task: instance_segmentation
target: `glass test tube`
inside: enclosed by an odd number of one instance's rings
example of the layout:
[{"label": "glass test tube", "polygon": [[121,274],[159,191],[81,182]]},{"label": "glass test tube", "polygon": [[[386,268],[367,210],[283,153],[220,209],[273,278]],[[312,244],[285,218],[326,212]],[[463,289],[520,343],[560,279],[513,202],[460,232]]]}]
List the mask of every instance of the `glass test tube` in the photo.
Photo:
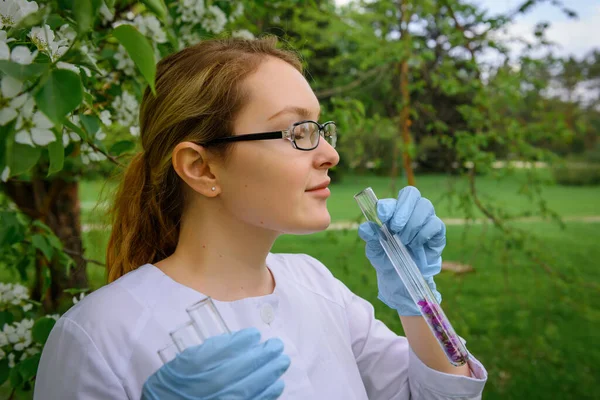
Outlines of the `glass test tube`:
[{"label": "glass test tube", "polygon": [[203,340],[205,340],[212,336],[216,336],[221,334],[230,333],[230,331],[210,297],[208,297],[187,308],[186,310],[189,315],[198,334]]},{"label": "glass test tube", "polygon": [[176,357],[177,353],[178,353],[176,345],[173,343],[169,344],[169,345],[158,351],[158,354],[163,363],[164,364],[165,364],[169,362]]},{"label": "glass test tube", "polygon": [[179,352],[183,352],[186,348],[194,346],[201,344],[205,340],[199,334],[196,329],[192,321],[188,321],[175,330],[169,333],[178,351]]},{"label": "glass test tube", "polygon": [[376,224],[379,228],[379,239],[386,254],[389,258],[397,273],[405,285],[414,302],[418,305],[421,313],[451,364],[457,366],[465,365],[468,358],[468,352],[448,320],[430,288],[424,279],[408,251],[399,238],[391,233],[385,224],[382,224],[378,217],[376,206],[378,199],[372,189],[368,187],[354,196],[366,219]]}]

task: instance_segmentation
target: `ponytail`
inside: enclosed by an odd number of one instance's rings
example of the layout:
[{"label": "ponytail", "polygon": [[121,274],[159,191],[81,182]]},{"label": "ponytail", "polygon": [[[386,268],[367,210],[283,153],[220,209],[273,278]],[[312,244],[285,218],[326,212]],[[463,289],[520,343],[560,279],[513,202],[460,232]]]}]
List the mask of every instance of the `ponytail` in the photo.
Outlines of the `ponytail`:
[{"label": "ponytail", "polygon": [[[132,159],[117,190],[113,205],[110,213],[112,217],[112,230],[108,244],[106,262],[108,282],[112,282],[127,273],[146,263],[156,262],[172,254],[177,244],[180,216],[176,213],[182,209],[176,202],[181,202],[180,197],[174,195],[177,190],[173,190],[178,186],[178,180],[172,167],[166,175],[171,177],[155,184],[150,179],[150,168],[142,151]],[[173,185],[170,190],[163,190],[167,185]],[[164,207],[167,202],[171,202],[170,207]]]}]

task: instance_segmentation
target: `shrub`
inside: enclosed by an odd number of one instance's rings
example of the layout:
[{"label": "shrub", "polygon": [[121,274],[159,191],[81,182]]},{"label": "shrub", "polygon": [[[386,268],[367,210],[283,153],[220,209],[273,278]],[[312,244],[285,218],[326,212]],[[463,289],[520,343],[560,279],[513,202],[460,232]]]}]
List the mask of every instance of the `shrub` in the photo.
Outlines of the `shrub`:
[{"label": "shrub", "polygon": [[553,167],[552,170],[554,178],[558,184],[568,186],[573,186],[596,185],[600,184],[600,163],[574,162],[570,161],[563,164]]}]

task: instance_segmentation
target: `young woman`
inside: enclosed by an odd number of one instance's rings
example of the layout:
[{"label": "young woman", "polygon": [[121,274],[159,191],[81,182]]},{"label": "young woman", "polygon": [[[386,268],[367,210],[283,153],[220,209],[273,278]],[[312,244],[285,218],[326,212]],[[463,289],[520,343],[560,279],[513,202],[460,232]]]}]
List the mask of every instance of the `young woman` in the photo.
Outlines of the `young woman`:
[{"label": "young woman", "polygon": [[[451,367],[385,256],[370,224],[360,225],[359,234],[366,242],[366,253],[378,276],[379,298],[399,313],[407,337],[398,336],[375,318],[372,305],[355,295],[319,261],[305,254],[276,254],[269,251],[280,234],[306,234],[324,230],[331,223],[326,203],[329,192],[328,170],[338,164],[335,123],[319,123],[320,107],[294,54],[277,49],[275,39],[265,38],[251,41],[231,39],[207,40],[163,59],[158,66],[155,97],[147,89],[140,110],[142,152],[133,159],[115,198],[113,225],[107,255],[109,284],[89,295],[60,318],[43,350],[35,390],[35,399],[324,399],[479,399],[487,377],[485,369],[473,356],[464,367]],[[411,187],[401,190],[398,199],[384,199],[377,204],[380,217],[408,245],[428,283],[435,290],[433,277],[440,269],[446,231],[430,203]],[[168,333],[189,319],[185,308],[207,296],[211,297],[233,333],[216,336],[197,346],[190,347],[164,366],[156,352],[171,341]]]}]

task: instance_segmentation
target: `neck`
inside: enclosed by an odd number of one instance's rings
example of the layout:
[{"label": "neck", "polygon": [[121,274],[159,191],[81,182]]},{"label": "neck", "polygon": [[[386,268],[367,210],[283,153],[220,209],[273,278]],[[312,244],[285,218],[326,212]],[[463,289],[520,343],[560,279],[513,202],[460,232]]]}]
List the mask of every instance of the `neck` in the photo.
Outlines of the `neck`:
[{"label": "neck", "polygon": [[194,207],[203,210],[202,215],[195,215],[191,209],[182,220],[177,248],[173,255],[155,264],[159,268],[173,279],[202,293],[222,301],[232,301],[248,297],[262,296],[272,293],[274,289],[274,280],[266,264],[266,258],[275,240],[280,233],[255,226],[226,213],[223,207],[213,206],[214,202],[206,207]]}]

